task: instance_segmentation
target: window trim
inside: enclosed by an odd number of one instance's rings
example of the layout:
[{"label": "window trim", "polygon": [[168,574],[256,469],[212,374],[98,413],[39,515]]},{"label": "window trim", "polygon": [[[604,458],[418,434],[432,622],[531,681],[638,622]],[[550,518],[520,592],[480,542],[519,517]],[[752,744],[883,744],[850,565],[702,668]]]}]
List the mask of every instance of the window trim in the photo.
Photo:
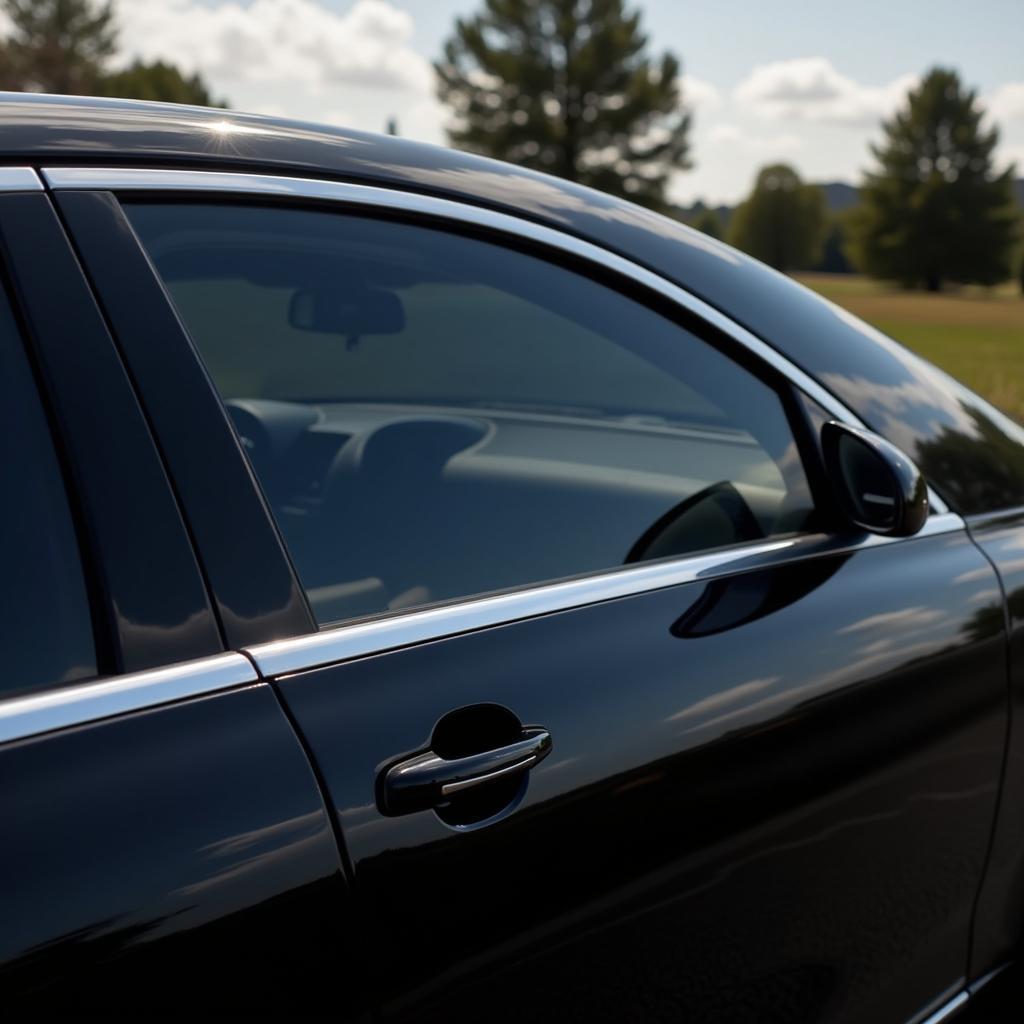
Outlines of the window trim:
[{"label": "window trim", "polygon": [[40,192],[44,191],[44,185],[34,169],[30,167],[22,166],[20,167],[0,167],[0,193]]},{"label": "window trim", "polygon": [[114,676],[0,701],[0,745],[61,729],[88,724],[128,713],[151,709],[169,703],[259,683],[259,678],[253,664],[240,653],[225,653],[136,673]]},{"label": "window trim", "polygon": [[461,599],[446,604],[324,626],[317,633],[254,645],[244,650],[264,677],[278,677],[486,629],[693,582],[703,582],[821,556],[843,554],[950,533],[965,532],[964,521],[955,513],[931,514],[921,532],[905,539],[863,534],[852,539],[818,534],[755,541],[707,552],[619,568],[550,583],[541,583],[502,593]]}]

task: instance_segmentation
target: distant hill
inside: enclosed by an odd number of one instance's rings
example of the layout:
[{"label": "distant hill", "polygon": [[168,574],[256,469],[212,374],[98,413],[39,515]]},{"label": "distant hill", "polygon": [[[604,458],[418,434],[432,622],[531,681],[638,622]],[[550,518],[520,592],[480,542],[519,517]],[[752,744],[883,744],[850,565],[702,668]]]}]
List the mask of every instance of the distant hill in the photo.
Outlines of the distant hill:
[{"label": "distant hill", "polygon": [[856,205],[859,199],[859,190],[854,186],[844,182],[828,182],[819,185],[825,195],[827,207],[830,213],[840,213]]},{"label": "distant hill", "polygon": [[1015,190],[1018,204],[1024,207],[1024,177],[1015,181]]}]

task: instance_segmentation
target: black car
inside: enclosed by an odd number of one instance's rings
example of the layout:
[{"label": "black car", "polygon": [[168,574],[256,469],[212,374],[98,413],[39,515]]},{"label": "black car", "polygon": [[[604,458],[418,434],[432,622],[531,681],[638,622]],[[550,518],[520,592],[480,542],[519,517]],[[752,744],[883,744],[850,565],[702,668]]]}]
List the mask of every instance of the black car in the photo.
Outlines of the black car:
[{"label": "black car", "polygon": [[4,1007],[141,1012],[321,1012],[336,1020],[902,1022],[943,1019],[1013,958],[1024,927],[1024,631],[1024,431],[937,369],[792,281],[674,221],[618,200],[519,168],[397,139],[183,106],[7,95],[0,104],[0,383],[4,672],[0,685],[0,987]]}]

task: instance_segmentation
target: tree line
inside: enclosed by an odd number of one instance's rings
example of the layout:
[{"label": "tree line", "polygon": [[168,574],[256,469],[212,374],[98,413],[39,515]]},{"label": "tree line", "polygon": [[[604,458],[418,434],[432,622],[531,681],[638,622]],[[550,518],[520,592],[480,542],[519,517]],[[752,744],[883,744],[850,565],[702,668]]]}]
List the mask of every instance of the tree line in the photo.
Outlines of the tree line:
[{"label": "tree line", "polygon": [[[457,20],[435,66],[438,97],[450,109],[449,140],[455,146],[566,178],[628,199],[671,216],[680,216],[667,191],[674,174],[690,167],[692,118],[684,92],[680,60],[670,52],[652,55],[640,12],[625,0],[484,0],[477,14]],[[999,130],[985,127],[977,92],[965,87],[954,70],[936,67],[910,92],[902,108],[882,124],[882,141],[871,148],[876,164],[860,186],[860,204],[837,219],[828,216],[821,190],[802,181],[794,168],[776,163],[759,171],[751,194],[732,214],[726,236],[734,245],[785,271],[813,267],[824,249],[871,275],[906,286],[939,290],[951,283],[995,284],[1010,277],[1016,259],[1024,288],[1021,215],[1013,193],[1013,167],[997,173],[994,162]],[[114,0],[0,0],[12,28],[0,47],[0,88],[220,105],[202,79],[163,61],[115,67],[118,35]],[[713,215],[706,211],[695,226],[712,234],[723,234]]]},{"label": "tree line", "polygon": [[118,28],[113,0],[95,4],[92,0],[0,0],[0,9],[7,17],[11,26],[8,37],[0,42],[0,89],[68,95],[92,95],[226,107],[226,101],[216,99],[198,74],[186,75],[170,62],[158,61],[148,63],[137,60],[124,67],[112,69],[112,60],[118,54]]},{"label": "tree line", "polygon": [[[449,135],[452,144],[600,188],[671,215],[677,214],[666,193],[672,173],[690,167],[690,118],[682,90],[679,61],[670,54],[650,58],[639,12],[622,0],[484,0],[480,13],[457,21],[436,68],[439,96],[453,111]],[[1014,167],[996,173],[994,159],[999,130],[983,126],[983,110],[974,91],[965,87],[954,70],[940,67],[930,70],[891,119],[882,122],[882,142],[871,149],[877,165],[861,184],[859,205],[839,218],[829,217],[821,189],[803,182],[793,167],[776,163],[760,170],[750,196],[735,209],[726,233],[712,211],[703,211],[694,225],[783,271],[814,267],[826,246],[872,276],[934,291],[954,283],[994,284],[1010,278],[1016,260],[1024,290],[1024,255],[1018,249],[1024,230],[1014,191]]]},{"label": "tree line", "polygon": [[859,188],[860,203],[837,216],[828,214],[822,189],[802,182],[796,172],[785,164],[766,167],[759,173],[752,194],[738,206],[725,230],[713,211],[702,211],[694,226],[716,237],[724,237],[740,248],[781,270],[814,269],[827,249],[873,277],[939,292],[947,283],[997,284],[1011,277],[1016,259],[1024,290],[1024,255],[1016,247],[1021,238],[1021,215],[1015,195],[1014,167],[995,174],[993,156],[999,138],[996,128],[985,130],[976,94],[963,86],[954,70],[935,67],[909,94],[903,107],[882,124],[882,142],[870,148],[877,164]]}]

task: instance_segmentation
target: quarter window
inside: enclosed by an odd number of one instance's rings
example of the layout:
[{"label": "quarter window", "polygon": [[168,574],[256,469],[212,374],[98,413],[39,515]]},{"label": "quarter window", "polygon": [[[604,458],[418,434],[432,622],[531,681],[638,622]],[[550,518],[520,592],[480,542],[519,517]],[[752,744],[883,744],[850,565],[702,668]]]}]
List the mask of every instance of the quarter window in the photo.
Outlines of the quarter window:
[{"label": "quarter window", "polygon": [[321,623],[479,594],[807,529],[812,510],[806,480],[780,399],[768,385],[660,313],[565,266],[499,244],[423,226],[313,210],[225,205],[132,203],[126,207],[225,403]]},{"label": "quarter window", "polygon": [[97,674],[92,622],[74,526],[51,435],[19,330],[6,295],[0,288],[0,478],[4,500],[0,504],[0,556],[3,568],[3,599],[0,614],[0,635],[3,639],[4,670],[0,680],[0,698],[44,687],[75,682]]}]

